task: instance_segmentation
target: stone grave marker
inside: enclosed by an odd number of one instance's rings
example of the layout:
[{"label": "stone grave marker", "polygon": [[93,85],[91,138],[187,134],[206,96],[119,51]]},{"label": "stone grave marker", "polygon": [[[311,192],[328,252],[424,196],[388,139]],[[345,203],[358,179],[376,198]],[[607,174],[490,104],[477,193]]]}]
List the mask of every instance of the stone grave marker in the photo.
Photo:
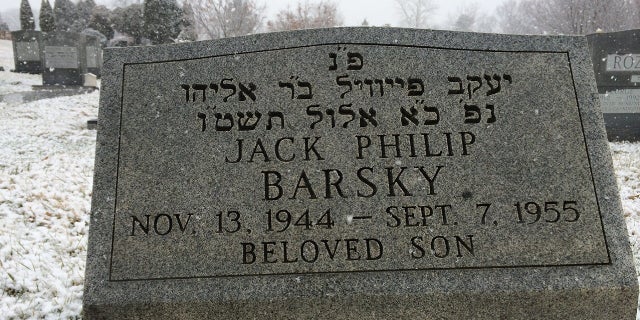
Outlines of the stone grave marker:
[{"label": "stone grave marker", "polygon": [[17,72],[37,74],[42,73],[42,65],[41,61],[42,51],[42,32],[30,30],[20,30],[11,32],[15,68],[13,71]]},{"label": "stone grave marker", "polygon": [[585,37],[533,37],[385,28],[336,28],[268,34],[165,46],[106,49],[98,127],[98,141],[84,299],[84,316],[88,319],[116,318],[129,319],[304,319],[634,319],[638,297],[637,282],[598,101]]},{"label": "stone grave marker", "polygon": [[43,35],[44,51],[42,63],[44,68],[43,71],[43,85],[66,85],[81,86],[84,81],[83,74],[86,73],[85,40],[85,36],[81,34],[72,32],[63,32],[57,31],[47,33]]},{"label": "stone grave marker", "polygon": [[606,128],[609,140],[616,141],[624,140],[633,141],[640,141],[640,30],[632,30],[608,33],[599,33],[588,35],[588,39],[591,47],[593,64]]},{"label": "stone grave marker", "polygon": [[90,36],[86,36],[85,51],[87,72],[96,75],[99,79],[100,75],[100,71],[102,64],[102,46],[98,38]]}]

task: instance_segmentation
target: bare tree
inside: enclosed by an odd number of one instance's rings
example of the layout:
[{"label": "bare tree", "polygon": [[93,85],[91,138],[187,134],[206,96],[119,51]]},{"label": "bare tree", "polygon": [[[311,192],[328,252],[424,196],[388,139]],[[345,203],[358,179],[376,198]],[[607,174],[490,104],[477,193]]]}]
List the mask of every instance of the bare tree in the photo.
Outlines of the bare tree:
[{"label": "bare tree", "polygon": [[520,8],[522,7],[521,1],[517,0],[509,0],[504,2],[496,8],[495,14],[498,26],[499,26],[499,31],[504,33],[523,34],[534,34],[538,32],[535,29],[529,22],[529,18],[526,12]]},{"label": "bare tree", "polygon": [[476,4],[469,5],[464,5],[457,11],[458,15],[453,17],[449,17],[450,23],[450,29],[458,31],[474,31],[475,26],[478,19],[478,8]]},{"label": "bare tree", "polygon": [[189,3],[193,9],[194,14],[193,17],[197,25],[196,28],[201,38],[208,39],[215,39],[227,37],[240,36],[254,33],[258,31],[262,25],[263,19],[264,6],[258,6],[255,0],[185,0],[185,3]]},{"label": "bare tree", "polygon": [[314,28],[331,27],[342,25],[342,19],[338,13],[336,3],[322,1],[313,5],[307,0],[302,3],[298,3],[297,7],[293,10],[289,9],[283,10],[278,13],[276,19],[267,23],[267,27],[271,31],[293,30]]},{"label": "bare tree", "polygon": [[592,33],[598,30],[609,31],[628,29],[637,26],[638,6],[633,5],[634,0],[513,0],[509,0],[496,10],[504,32],[513,33],[558,34],[585,34]]},{"label": "bare tree", "polygon": [[465,31],[484,32],[488,33],[495,32],[496,28],[496,20],[494,16],[490,14],[483,14],[478,8],[478,4],[467,4],[458,9],[455,15],[449,16],[448,28],[452,30],[461,31]]},{"label": "bare tree", "polygon": [[428,21],[430,14],[434,12],[437,8],[432,0],[396,0],[395,2],[400,10],[402,17],[402,24],[405,26],[415,28],[426,28],[428,25]]}]

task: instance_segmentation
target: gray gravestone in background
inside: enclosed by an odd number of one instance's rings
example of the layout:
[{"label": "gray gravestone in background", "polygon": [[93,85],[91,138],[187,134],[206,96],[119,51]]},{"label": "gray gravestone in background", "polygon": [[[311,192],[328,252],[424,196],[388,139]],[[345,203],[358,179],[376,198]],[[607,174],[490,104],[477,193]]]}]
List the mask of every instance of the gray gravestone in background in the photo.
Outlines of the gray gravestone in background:
[{"label": "gray gravestone in background", "polygon": [[607,133],[610,140],[616,141],[625,140],[640,141],[640,87],[640,39],[640,30],[629,30],[617,32],[592,34],[587,36],[591,48],[593,62]]},{"label": "gray gravestone in background", "polygon": [[597,96],[585,37],[532,37],[384,28],[338,28],[259,35],[177,45],[106,50],[99,120],[98,141],[84,299],[85,318],[281,319],[635,319],[637,284]]},{"label": "gray gravestone in background", "polygon": [[98,38],[89,36],[86,36],[85,48],[86,64],[87,72],[92,73],[98,77],[102,76],[101,75],[102,57],[102,46]]},{"label": "gray gravestone in background", "polygon": [[12,39],[15,69],[13,70],[16,72],[37,74],[42,72],[42,65],[41,61],[42,49],[42,32],[30,30],[11,31]]},{"label": "gray gravestone in background", "polygon": [[57,31],[43,34],[43,39],[44,51],[42,63],[44,68],[43,71],[43,85],[73,85],[75,86],[82,85],[84,81],[83,74],[86,73],[86,65],[85,36],[78,33]]}]

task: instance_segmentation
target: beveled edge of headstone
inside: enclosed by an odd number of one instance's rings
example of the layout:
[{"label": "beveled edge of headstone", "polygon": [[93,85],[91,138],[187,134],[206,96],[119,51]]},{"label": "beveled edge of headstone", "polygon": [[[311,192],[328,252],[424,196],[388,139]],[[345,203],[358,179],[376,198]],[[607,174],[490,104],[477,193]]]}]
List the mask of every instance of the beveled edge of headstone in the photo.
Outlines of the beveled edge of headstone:
[{"label": "beveled edge of headstone", "polygon": [[[630,318],[635,315],[638,292],[638,286],[601,112],[586,38],[581,36],[520,36],[393,28],[357,27],[294,31],[189,43],[145,47],[113,48],[105,49],[96,152],[94,182],[84,296],[85,314],[99,315],[106,310],[141,310],[146,313],[155,310],[182,310],[179,305],[185,304],[203,312],[213,305],[219,306],[220,314],[236,317],[274,312],[279,301],[283,308],[297,309],[285,305],[297,301],[315,301],[320,307],[324,300],[335,308],[359,301],[387,301],[392,311],[405,304],[404,298],[437,295],[468,296],[479,301],[486,294],[502,295],[510,299],[530,293],[553,301],[563,296],[578,296],[585,301],[565,302],[574,305],[584,304],[583,309],[597,311],[614,301],[625,304],[619,314]],[[469,50],[539,51],[567,52],[569,57],[601,215],[611,260],[610,264],[581,266],[438,270],[391,272],[361,272],[345,274],[250,276],[209,279],[178,279],[155,281],[108,282],[113,216],[115,202],[120,116],[120,101],[124,64],[157,61],[168,61],[300,46],[341,43],[401,45],[416,45]],[[265,310],[244,311],[234,314],[232,310],[246,303],[252,308],[264,303]],[[323,311],[314,306],[308,312],[312,315]],[[597,302],[607,296],[609,302]],[[345,297],[342,301],[331,297]]]}]

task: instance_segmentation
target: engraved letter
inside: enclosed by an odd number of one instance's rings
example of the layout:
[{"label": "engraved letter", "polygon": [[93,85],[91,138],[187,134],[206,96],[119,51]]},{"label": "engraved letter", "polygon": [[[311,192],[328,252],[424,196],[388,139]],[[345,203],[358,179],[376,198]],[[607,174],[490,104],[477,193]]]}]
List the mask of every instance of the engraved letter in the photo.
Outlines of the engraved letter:
[{"label": "engraved letter", "polygon": [[256,95],[252,92],[255,91],[257,87],[254,83],[250,83],[248,84],[248,88],[241,83],[239,83],[240,92],[239,97],[239,101],[243,101],[247,100],[245,94],[254,101],[256,100]]},{"label": "engraved letter", "polygon": [[347,128],[349,123],[353,121],[356,117],[356,113],[352,110],[351,109],[352,104],[344,104],[340,106],[339,109],[338,113],[341,115],[347,115],[351,117],[351,119],[342,124],[343,128]]},{"label": "engraved letter", "polygon": [[384,90],[383,86],[384,82],[382,79],[376,79],[375,78],[374,83],[378,84],[380,89],[380,93],[381,97],[384,96]]},{"label": "engraved letter", "polygon": [[[482,80],[480,76],[467,76],[467,80],[469,80],[467,91],[468,91],[469,99],[472,99],[472,94],[482,87]],[[472,83],[470,82],[477,82],[478,84],[478,86],[472,88]]]},{"label": "engraved letter", "polygon": [[255,118],[256,116],[255,122],[252,124],[248,124],[251,119],[253,119],[254,114],[251,112],[247,112],[246,115],[246,120],[243,121],[245,114],[241,112],[237,112],[238,120],[238,125],[239,131],[247,131],[254,130],[256,127],[262,115],[260,112],[256,111],[255,114]]},{"label": "engraved letter", "polygon": [[359,111],[360,117],[361,115],[360,122],[360,127],[367,127],[369,123],[375,127],[377,127],[378,123],[376,119],[375,120],[376,115],[376,111],[374,108],[370,108],[368,114],[364,109],[360,108]]},{"label": "engraved letter", "polygon": [[190,86],[187,84],[181,84],[181,86],[185,91],[186,102],[189,102],[190,100],[189,96],[190,90]]},{"label": "engraved letter", "polygon": [[304,82],[298,81],[298,83],[297,83],[299,87],[303,87],[308,89],[308,93],[306,94],[298,94],[297,99],[310,99],[313,97],[311,84],[308,82]]},{"label": "engraved letter", "polygon": [[352,91],[352,85],[350,81],[346,80],[340,80],[343,79],[347,79],[350,77],[347,75],[341,75],[343,76],[338,76],[336,79],[336,83],[340,86],[347,86],[349,87],[348,90],[347,90],[340,95],[340,98],[344,98],[345,95],[351,91]]},{"label": "engraved letter", "polygon": [[273,118],[279,118],[280,120],[281,129],[282,128],[284,128],[284,116],[282,112],[276,111],[269,111],[268,114],[268,122],[266,128],[267,130],[271,130],[273,128],[272,121]]},{"label": "engraved letter", "polygon": [[[202,91],[202,102],[205,102],[206,100],[206,89],[209,87],[205,84],[193,84],[192,87],[195,91],[196,90]],[[193,95],[193,100],[195,103],[196,99],[196,92],[194,92]]]},{"label": "engraved letter", "polygon": [[402,126],[408,126],[410,122],[414,124],[414,125],[418,125],[418,121],[417,117],[418,113],[417,109],[414,107],[410,107],[410,112],[408,111],[403,107],[400,108],[400,109],[402,117],[401,118],[401,122]]},{"label": "engraved letter", "polygon": [[235,85],[231,83],[229,83],[233,81],[233,79],[224,79],[221,81],[220,88],[223,89],[230,90],[232,91],[230,94],[223,98],[223,101],[226,102],[228,101],[228,97],[229,98],[235,94],[237,90]]},{"label": "engraved letter", "polygon": [[333,53],[329,53],[329,56],[332,60],[332,65],[329,66],[329,70],[337,70],[337,64],[336,57],[337,59],[337,54],[332,52]]},{"label": "engraved letter", "polygon": [[428,113],[429,114],[434,114],[433,119],[430,116],[429,118],[425,120],[424,124],[427,125],[433,125],[438,124],[440,119],[439,114],[439,109],[438,111],[437,107],[432,107],[424,106],[424,111]]},{"label": "engraved letter", "polygon": [[292,83],[284,82],[279,81],[278,83],[280,88],[289,88],[291,91],[291,99],[294,99],[295,95],[294,94],[294,85]]},{"label": "engraved letter", "polygon": [[358,70],[362,69],[363,65],[363,56],[359,53],[355,52],[357,53],[348,52],[347,55],[348,59],[348,63],[347,70]]},{"label": "engraved letter", "polygon": [[458,77],[448,77],[448,81],[452,83],[456,83],[458,84],[458,88],[456,89],[449,89],[448,92],[449,95],[456,94],[463,94],[464,92],[462,81],[462,79]]},{"label": "engraved letter", "polygon": [[[215,113],[216,121],[216,125],[215,127],[216,131],[229,131],[232,129],[233,125],[233,118],[232,114],[228,113],[225,113],[224,118],[223,115],[219,113]],[[220,124],[220,120],[225,120],[229,121],[229,125]]]},{"label": "engraved letter", "polygon": [[479,123],[481,120],[481,116],[480,109],[478,106],[474,105],[469,105],[465,104],[464,106],[465,114],[464,113],[465,118],[464,123]]},{"label": "engraved letter", "polygon": [[198,112],[197,117],[200,119],[202,119],[202,124],[201,128],[203,133],[206,129],[206,114]]},{"label": "engraved letter", "polygon": [[408,91],[408,96],[419,96],[423,94],[424,92],[424,86],[423,81],[422,79],[414,78],[409,78],[408,81],[408,87],[409,93]]},{"label": "engraved letter", "polygon": [[[282,176],[279,172],[275,171],[262,171],[264,183],[264,200],[276,200],[282,197],[283,190],[280,185],[281,179],[282,181]],[[274,188],[278,191],[273,196],[271,193],[271,189]],[[270,176],[275,176],[275,181],[273,182],[271,181]]]},{"label": "engraved letter", "polygon": [[488,111],[489,109],[491,114],[489,118],[488,120],[487,118],[487,123],[494,123],[496,120],[495,112],[494,107],[494,105],[486,104],[486,108]]},{"label": "engraved letter", "polygon": [[490,75],[486,74],[485,73],[484,78],[491,89],[487,91],[486,96],[489,96],[497,93],[500,92],[501,88],[500,81],[501,81],[501,77],[499,75],[495,74],[493,75],[493,79],[497,81],[497,85],[495,86],[493,85],[491,81],[492,79]]},{"label": "engraved letter", "polygon": [[312,110],[312,108],[318,108],[321,106],[317,105],[311,105],[307,107],[306,111],[307,115],[311,116],[315,116],[319,118],[318,120],[313,122],[310,126],[311,129],[314,129],[316,124],[322,121],[323,117],[322,112]]}]

